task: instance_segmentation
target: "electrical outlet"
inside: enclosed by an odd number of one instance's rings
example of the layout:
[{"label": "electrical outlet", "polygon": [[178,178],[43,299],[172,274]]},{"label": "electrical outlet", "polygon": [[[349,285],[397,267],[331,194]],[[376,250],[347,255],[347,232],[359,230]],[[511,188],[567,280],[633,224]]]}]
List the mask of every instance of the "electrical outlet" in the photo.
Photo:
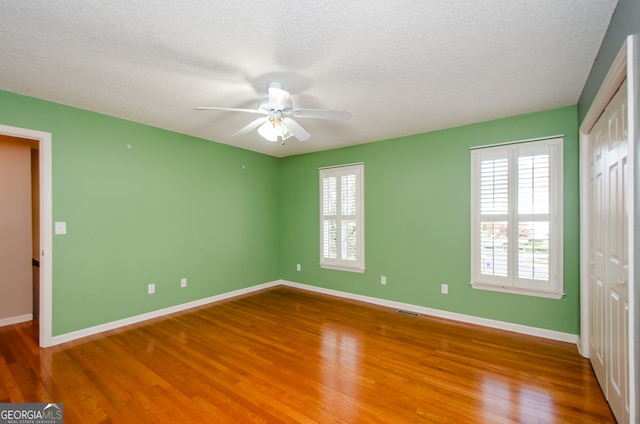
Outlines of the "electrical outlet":
[{"label": "electrical outlet", "polygon": [[381,276],[381,280],[380,281],[382,285],[386,285],[387,281],[387,280],[386,276]]},{"label": "electrical outlet", "polygon": [[148,294],[154,294],[155,292],[155,284],[153,283],[148,285]]},{"label": "electrical outlet", "polygon": [[183,288],[187,287],[187,278],[181,278],[180,283],[180,287]]},{"label": "electrical outlet", "polygon": [[448,294],[448,284],[441,284],[441,293],[444,294]]},{"label": "electrical outlet", "polygon": [[301,264],[297,264],[296,269],[297,271],[301,271]]}]

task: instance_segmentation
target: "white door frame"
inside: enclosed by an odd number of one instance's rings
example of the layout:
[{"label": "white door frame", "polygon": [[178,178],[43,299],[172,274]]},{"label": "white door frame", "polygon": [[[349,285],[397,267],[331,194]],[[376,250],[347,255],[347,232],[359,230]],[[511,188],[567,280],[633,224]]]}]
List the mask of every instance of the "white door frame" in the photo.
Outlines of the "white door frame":
[{"label": "white door frame", "polygon": [[40,294],[39,343],[41,347],[47,347],[53,345],[52,340],[52,144],[52,137],[50,133],[15,127],[0,125],[0,134],[19,138],[35,140],[39,143],[40,206]]},{"label": "white door frame", "polygon": [[640,290],[635,289],[635,281],[640,281],[640,267],[636,267],[640,250],[640,235],[635,234],[635,223],[640,223],[640,186],[637,182],[638,174],[636,170],[640,168],[640,34],[628,36],[605,78],[580,127],[580,237],[580,302],[581,308],[580,319],[581,327],[578,348],[584,357],[589,357],[589,329],[590,303],[588,285],[588,207],[589,203],[588,190],[588,157],[589,133],[625,78],[627,79],[628,101],[628,133],[629,180],[628,207],[629,226],[628,231],[630,261],[629,262],[629,375],[630,421],[635,422],[637,411],[636,389],[637,379],[635,361],[639,338],[636,334],[640,327],[636,321],[636,305],[639,305]]}]

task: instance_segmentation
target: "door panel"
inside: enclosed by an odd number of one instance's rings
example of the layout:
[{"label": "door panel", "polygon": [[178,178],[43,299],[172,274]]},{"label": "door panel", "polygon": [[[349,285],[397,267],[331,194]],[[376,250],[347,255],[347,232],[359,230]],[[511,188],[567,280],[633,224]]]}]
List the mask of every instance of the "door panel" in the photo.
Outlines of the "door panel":
[{"label": "door panel", "polygon": [[596,375],[606,397],[606,365],[605,361],[606,355],[606,302],[607,298],[605,286],[605,229],[606,225],[605,218],[605,198],[604,147],[608,142],[608,134],[605,128],[606,120],[600,119],[592,131],[592,142],[589,147],[590,153],[590,175],[591,197],[589,216],[589,245],[590,285],[591,316],[590,327],[590,345],[592,365]]},{"label": "door panel", "polygon": [[605,111],[609,125],[609,140],[606,161],[609,172],[608,177],[608,236],[606,272],[606,285],[610,300],[609,304],[607,329],[609,333],[607,362],[608,366],[607,395],[613,412],[619,422],[628,422],[629,413],[628,408],[628,315],[625,311],[628,307],[628,240],[625,230],[628,226],[627,202],[628,183],[627,179],[628,171],[627,162],[628,142],[626,136],[627,132],[624,127],[626,110],[626,85],[624,83]]}]

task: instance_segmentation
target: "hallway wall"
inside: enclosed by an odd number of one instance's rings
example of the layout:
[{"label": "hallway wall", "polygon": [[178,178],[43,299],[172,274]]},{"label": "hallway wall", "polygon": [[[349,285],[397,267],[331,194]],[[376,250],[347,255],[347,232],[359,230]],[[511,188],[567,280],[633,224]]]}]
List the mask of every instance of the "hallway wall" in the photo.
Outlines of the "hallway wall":
[{"label": "hallway wall", "polygon": [[28,143],[10,137],[0,136],[0,235],[0,303],[0,320],[12,319],[25,320],[25,316],[32,314],[32,240],[31,185],[31,148]]}]

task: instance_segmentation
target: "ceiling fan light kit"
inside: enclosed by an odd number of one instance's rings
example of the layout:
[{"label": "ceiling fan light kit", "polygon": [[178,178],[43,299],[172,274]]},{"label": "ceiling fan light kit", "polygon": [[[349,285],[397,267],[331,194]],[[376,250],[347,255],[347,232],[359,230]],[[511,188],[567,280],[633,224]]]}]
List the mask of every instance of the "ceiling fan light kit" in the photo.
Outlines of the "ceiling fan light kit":
[{"label": "ceiling fan light kit", "polygon": [[341,120],[352,119],[351,112],[319,109],[293,109],[290,93],[283,89],[283,85],[278,82],[270,82],[267,86],[268,95],[260,97],[258,109],[227,108],[223,107],[196,107],[195,110],[215,110],[261,114],[265,116],[256,119],[232,135],[236,136],[245,135],[257,128],[260,135],[268,141],[275,142],[280,140],[284,145],[284,141],[292,136],[303,142],[312,136],[303,127],[290,117]]},{"label": "ceiling fan light kit", "polygon": [[294,135],[286,126],[281,118],[277,117],[271,117],[258,128],[258,133],[264,138],[269,141],[273,142],[277,142],[279,138],[282,142]]}]

